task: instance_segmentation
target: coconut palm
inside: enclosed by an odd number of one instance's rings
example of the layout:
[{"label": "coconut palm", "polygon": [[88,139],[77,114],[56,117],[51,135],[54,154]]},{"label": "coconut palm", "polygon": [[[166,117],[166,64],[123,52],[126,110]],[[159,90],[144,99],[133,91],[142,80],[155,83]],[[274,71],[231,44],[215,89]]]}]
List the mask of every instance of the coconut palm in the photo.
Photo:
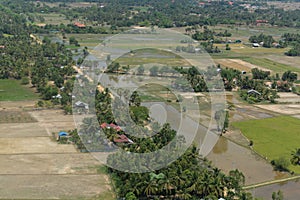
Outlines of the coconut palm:
[{"label": "coconut palm", "polygon": [[300,165],[300,148],[297,149],[291,153],[292,157],[291,159],[291,163],[294,165]]},{"label": "coconut palm", "polygon": [[145,195],[146,195],[148,196],[157,194],[158,190],[158,183],[157,185],[156,180],[152,180],[154,181],[150,181],[146,187],[144,191]]}]

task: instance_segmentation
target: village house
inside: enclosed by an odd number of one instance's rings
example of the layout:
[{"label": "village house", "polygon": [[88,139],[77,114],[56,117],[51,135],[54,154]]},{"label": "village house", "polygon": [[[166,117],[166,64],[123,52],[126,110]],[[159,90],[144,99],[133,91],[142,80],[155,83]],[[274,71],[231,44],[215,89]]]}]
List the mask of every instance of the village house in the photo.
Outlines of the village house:
[{"label": "village house", "polygon": [[86,26],[86,25],[79,22],[75,22],[74,25],[75,26],[79,28],[85,28]]},{"label": "village house", "polygon": [[74,104],[76,108],[82,108],[86,110],[89,110],[89,105],[86,103],[80,102],[82,101],[78,101]]}]

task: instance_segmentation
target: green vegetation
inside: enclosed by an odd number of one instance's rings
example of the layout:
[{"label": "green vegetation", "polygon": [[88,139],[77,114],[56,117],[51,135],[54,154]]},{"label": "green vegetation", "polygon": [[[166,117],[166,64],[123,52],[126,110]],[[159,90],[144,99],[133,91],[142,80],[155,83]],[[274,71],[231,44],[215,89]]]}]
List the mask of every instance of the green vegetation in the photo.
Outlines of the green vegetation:
[{"label": "green vegetation", "polygon": [[262,46],[267,48],[271,48],[273,44],[275,41],[272,36],[268,35],[269,36],[262,34],[261,34],[257,36],[255,35],[256,36],[251,36],[249,39],[250,42],[253,43],[261,43],[262,41],[263,45]]},{"label": "green vegetation", "polygon": [[296,34],[286,33],[282,36],[285,41],[286,45],[290,45],[292,46],[292,50],[291,48],[288,52],[284,53],[289,56],[300,56],[300,34]]},{"label": "green vegetation", "polygon": [[142,50],[138,50],[130,52],[117,59],[118,60],[114,61],[119,63],[123,66],[128,66],[126,65],[133,66],[138,66],[147,64],[152,63],[150,64],[157,63],[162,64],[168,66],[189,66],[190,64],[186,60],[179,56],[171,52],[166,51],[158,49],[153,48],[142,49],[145,48],[141,46]]},{"label": "green vegetation", "polygon": [[274,72],[272,73],[281,73],[281,74],[285,72],[286,71],[290,71],[300,73],[300,69],[296,67],[294,67],[287,65],[276,62],[266,58],[253,58],[249,57],[247,58],[242,58],[242,60],[243,60],[250,63],[261,67],[266,68],[272,71]]},{"label": "green vegetation", "polygon": [[300,165],[300,148],[295,149],[297,150],[292,151],[291,156],[292,156],[291,161],[292,164],[296,166],[299,165]]},{"label": "green vegetation", "polygon": [[282,191],[279,190],[278,192],[273,192],[272,195],[272,200],[283,200],[284,198]]},{"label": "green vegetation", "polygon": [[[227,176],[217,168],[211,166],[210,162],[200,157],[196,147],[190,147],[181,157],[167,167],[162,169],[147,173],[141,173],[137,174],[119,171],[113,168],[108,168],[115,186],[118,198],[141,199],[145,198],[150,199],[155,199],[159,197],[162,199],[174,199],[178,198],[185,199],[197,199],[207,197],[214,198],[212,199],[223,197],[232,198],[253,199],[250,194],[246,193],[242,189],[245,179],[242,173],[237,170],[230,171]],[[89,141],[90,150],[99,151],[101,145],[109,149],[109,143],[113,142],[125,151],[138,153],[153,152],[158,150],[170,143],[172,149],[176,150],[182,148],[185,144],[185,140],[184,136],[176,135],[176,131],[172,130],[169,124],[159,125],[151,125],[151,129],[146,128],[148,116],[139,116],[143,113],[148,113],[147,108],[140,106],[141,100],[139,96],[139,91],[135,92],[132,96],[128,96],[126,90],[116,92],[123,95],[130,100],[131,116],[135,123],[144,125],[143,129],[128,125],[127,116],[123,116],[125,107],[123,102],[116,96],[114,100],[114,115],[118,120],[118,125],[122,126],[126,123],[126,133],[117,126],[112,126],[115,128],[104,128],[110,123],[117,124],[112,114],[111,101],[111,97],[108,89],[102,92],[96,91],[96,112],[103,131],[106,137],[109,141],[93,136],[95,134],[93,130],[97,130],[99,123],[88,118],[84,120],[80,131],[82,134],[81,139]],[[135,161],[122,155],[115,153],[108,156],[108,164],[116,167],[121,166],[125,163],[132,169],[147,168],[151,169],[151,163],[157,163],[163,160],[168,160],[169,155],[161,155],[162,157],[145,160],[143,166],[136,165]],[[116,140],[121,134],[134,142],[129,143],[125,141]],[[148,136],[150,129],[157,134],[151,137],[141,138],[141,136]],[[171,142],[175,136],[179,139],[175,142]],[[137,133],[139,137],[134,137]],[[144,118],[144,122],[140,121]]]},{"label": "green vegetation", "polygon": [[[294,149],[299,148],[299,144],[300,136],[299,132],[300,128],[299,119],[287,116],[281,116],[279,117],[271,118],[259,120],[252,120],[241,122],[236,122],[232,123],[233,126],[240,129],[242,132],[248,139],[253,141],[253,147],[256,152],[265,157],[270,161],[279,159],[281,157],[290,161],[291,153]],[[298,174],[300,174],[300,167],[298,166],[289,165],[287,168],[291,171],[293,171]]]},{"label": "green vegetation", "polygon": [[[249,200],[253,199],[250,194],[242,191],[241,187],[246,179],[238,170],[230,171],[228,176],[224,174],[218,169],[210,166],[209,162],[198,157],[198,153],[195,147],[188,149],[184,155],[166,168],[149,173],[136,174],[121,172],[110,168],[110,170],[120,198],[127,196],[135,196],[139,199],[147,198],[148,199],[201,199],[201,198],[216,199],[223,197],[230,199],[236,198]],[[126,162],[124,159],[120,158],[122,162]]]},{"label": "green vegetation", "polygon": [[[221,73],[226,90],[231,91],[238,88],[240,96],[249,103],[268,102],[274,103],[278,91],[289,91],[298,77],[300,69],[291,65],[281,64],[279,59],[283,56],[300,56],[300,34],[294,34],[300,26],[300,10],[285,10],[271,7],[262,1],[250,2],[250,9],[245,6],[243,1],[211,1],[200,4],[198,0],[163,0],[157,1],[137,0],[100,0],[96,3],[92,0],[81,0],[87,4],[74,0],[45,0],[41,2],[22,0],[1,0],[0,11],[0,101],[36,100],[41,97],[37,105],[46,108],[56,106],[64,108],[66,114],[72,113],[72,92],[74,81],[75,52],[79,66],[89,54],[89,48],[94,47],[110,35],[127,30],[134,26],[169,28],[178,28],[193,38],[181,41],[181,46],[167,46],[179,52],[201,53],[198,46],[192,44],[194,39],[200,41],[205,50],[215,58],[238,58],[270,71],[270,73],[259,69],[252,69],[250,75],[231,69],[210,66],[207,71],[202,71],[211,78]],[[159,125],[149,125],[149,109],[140,105],[142,101],[156,101],[165,102],[179,110],[179,99],[167,88],[149,83],[129,97],[129,91],[117,91],[119,95],[130,100],[129,116],[123,116],[125,106],[120,97],[112,100],[108,88],[101,92],[97,90],[95,106],[98,121],[87,118],[83,120],[82,130],[69,131],[69,137],[61,138],[60,143],[71,143],[76,145],[79,150],[86,151],[86,146],[82,143],[88,143],[97,136],[96,144],[92,143],[88,148],[102,151],[96,148],[102,145],[108,150],[114,150],[111,146],[112,142],[126,151],[141,153],[156,151],[167,144],[175,137],[181,138],[174,146],[180,148],[185,145],[185,138],[176,134],[169,124]],[[227,198],[252,199],[251,195],[245,193],[241,188],[245,180],[243,174],[236,170],[226,175],[208,161],[198,156],[198,150],[192,146],[184,155],[166,168],[149,173],[139,174],[121,172],[114,169],[108,169],[115,184],[118,197],[129,199],[174,199]],[[251,140],[250,144],[256,151],[270,160],[277,170],[286,170],[300,174],[299,157],[299,123],[296,118],[284,117],[233,123]],[[177,79],[169,86],[186,92],[191,87],[197,92],[207,93],[209,89],[218,90],[223,87],[209,88],[205,81],[205,76],[185,60],[169,52],[153,49],[140,51],[132,51],[112,63],[106,72],[125,75],[132,66],[140,66],[137,71],[138,76],[148,76],[148,72],[143,65],[149,63],[158,63],[164,66],[153,66],[149,71],[150,76],[164,78],[175,72],[167,66],[176,66],[176,72],[183,74],[183,79]],[[0,122],[33,122],[27,113],[1,112]],[[225,130],[228,126],[229,111],[221,110],[216,112],[214,118],[218,122],[218,130]],[[129,166],[136,167],[134,161],[117,156],[109,158],[117,165],[121,162],[129,162]],[[87,84],[84,91],[77,91],[87,100],[94,88]],[[129,117],[142,128],[138,130],[133,124],[126,127],[126,131],[121,128]],[[115,124],[115,128],[103,128],[104,135],[98,132],[99,123]],[[262,46],[268,48],[254,48],[244,40],[250,37],[250,42],[265,42]],[[157,134],[152,137],[139,138],[133,134],[148,134],[153,130]],[[300,86],[293,86],[293,92],[300,94]],[[105,193],[97,199],[113,199]],[[267,59],[274,55],[282,56],[275,61]],[[280,192],[274,194],[273,199],[282,199]],[[77,113],[88,112],[86,108],[79,107]],[[206,102],[200,105],[205,111],[209,109]],[[273,82],[270,89],[264,85],[269,81]],[[117,110],[112,114],[112,102]],[[167,161],[168,155],[163,155],[162,159]],[[225,123],[221,123],[221,118],[226,118]],[[145,160],[146,168],[149,161]],[[34,88],[28,88],[30,83]],[[85,102],[88,106],[92,102]],[[82,134],[80,138],[78,132]]]},{"label": "green vegetation", "polygon": [[39,96],[37,95],[39,94],[35,93],[33,89],[32,89],[27,86],[21,85],[21,81],[17,80],[5,79],[0,79],[0,101],[13,101],[32,100],[37,100]]}]

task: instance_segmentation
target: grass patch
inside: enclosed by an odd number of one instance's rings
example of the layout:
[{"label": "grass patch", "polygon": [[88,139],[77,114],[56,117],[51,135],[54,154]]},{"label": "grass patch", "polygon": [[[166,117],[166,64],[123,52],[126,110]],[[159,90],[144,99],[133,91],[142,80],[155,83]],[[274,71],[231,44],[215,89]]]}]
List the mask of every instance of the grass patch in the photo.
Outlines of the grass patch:
[{"label": "grass patch", "polygon": [[30,100],[34,100],[38,99],[38,94],[36,93],[31,89],[27,86],[22,86],[19,80],[4,79],[0,79],[0,101],[15,101]]},{"label": "grass patch", "polygon": [[158,49],[148,48],[149,49],[142,48],[144,49],[134,51],[126,54],[116,60],[116,62],[118,62],[122,65],[133,65],[133,66],[145,64],[154,64],[152,63],[162,64],[168,66],[190,66],[190,62],[189,64],[188,61],[181,57],[171,52],[166,51]]},{"label": "grass patch", "polygon": [[75,37],[78,41],[82,47],[86,46],[90,48],[93,48],[99,45],[107,38],[111,36],[110,34],[68,34],[65,36],[69,39],[71,37]]},{"label": "grass patch", "polygon": [[146,101],[146,102],[156,101],[167,102],[168,100],[172,102],[176,101],[177,99],[177,98],[168,88],[158,84],[155,84],[151,83],[143,86],[138,90],[141,92],[141,97],[142,101]]},{"label": "grass patch", "polygon": [[300,69],[298,68],[283,64],[275,62],[269,59],[263,58],[244,58],[241,60],[243,60],[252,64],[260,66],[260,67],[267,68],[275,72],[276,73],[284,73],[284,72],[289,70],[295,72],[300,73]]},{"label": "grass patch", "polygon": [[68,49],[75,50],[75,49],[79,49],[80,47],[81,46],[68,45],[64,46]]},{"label": "grass patch", "polygon": [[[291,156],[291,152],[297,148],[300,148],[300,126],[299,119],[294,118],[289,116],[281,116],[279,117],[271,118],[259,120],[252,120],[241,122],[236,122],[232,123],[233,126],[240,129],[245,136],[254,143],[253,148],[257,152],[268,159],[269,161],[283,157],[290,160]],[[295,166],[291,165],[287,168],[295,173],[300,174],[300,166]]]}]

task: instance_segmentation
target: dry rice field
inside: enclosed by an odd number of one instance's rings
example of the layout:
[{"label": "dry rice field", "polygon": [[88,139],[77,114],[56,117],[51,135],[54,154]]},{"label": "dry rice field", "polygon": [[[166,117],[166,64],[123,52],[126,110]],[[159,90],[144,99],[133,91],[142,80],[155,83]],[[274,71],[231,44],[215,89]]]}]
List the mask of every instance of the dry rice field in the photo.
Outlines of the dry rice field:
[{"label": "dry rice field", "polygon": [[[111,188],[109,177],[103,172],[103,165],[90,154],[86,153],[79,153],[73,145],[65,145],[59,144],[51,137],[51,133],[75,128],[72,116],[63,114],[62,110],[54,110],[24,111],[24,107],[33,107],[34,102],[1,102],[0,113],[1,111],[0,136],[0,199],[95,199],[110,200],[115,198]],[[29,121],[18,119],[18,117],[26,117]],[[10,117],[5,117],[6,113]]]},{"label": "dry rice field", "polygon": [[266,71],[270,71],[269,69],[263,68],[259,66],[251,64],[251,63],[246,62],[239,59],[217,59],[216,58],[215,63],[219,64],[223,67],[231,68],[236,69],[241,71],[250,72],[251,72],[251,69],[257,68]]}]

